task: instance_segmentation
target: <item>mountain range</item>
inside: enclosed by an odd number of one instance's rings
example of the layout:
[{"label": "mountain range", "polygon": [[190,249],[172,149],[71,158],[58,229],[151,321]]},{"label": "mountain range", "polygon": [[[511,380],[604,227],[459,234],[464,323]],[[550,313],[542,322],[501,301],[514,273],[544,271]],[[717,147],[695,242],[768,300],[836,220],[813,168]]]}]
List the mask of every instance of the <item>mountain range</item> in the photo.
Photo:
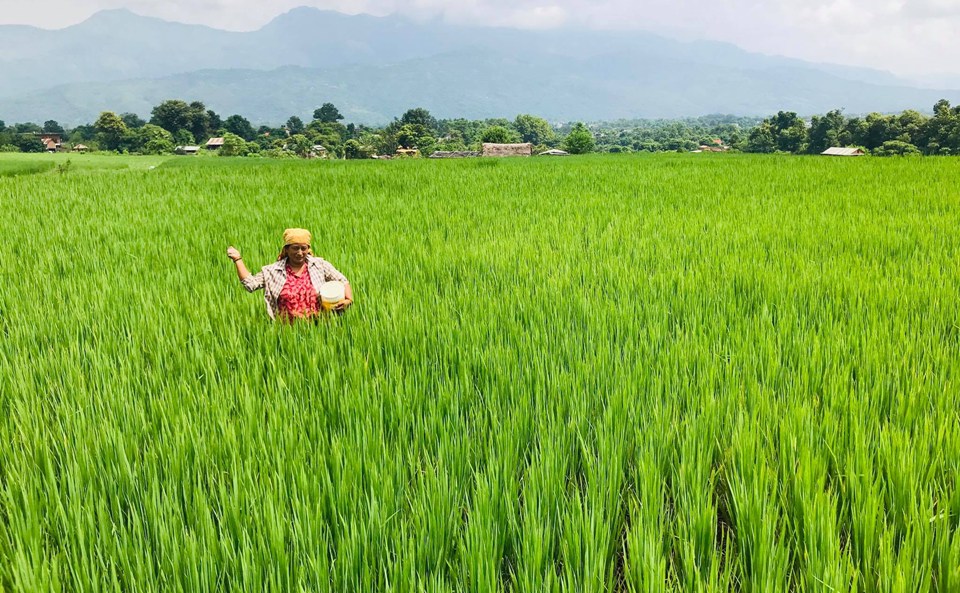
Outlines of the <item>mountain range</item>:
[{"label": "mountain range", "polygon": [[647,32],[612,32],[571,29],[539,31],[459,26],[437,21],[420,22],[397,16],[352,15],[301,7],[280,16],[256,32],[233,32],[140,16],[125,10],[102,11],[81,24],[58,30],[0,25],[0,119],[10,122],[57,120],[68,125],[93,121],[101,111],[132,112],[148,117],[153,106],[166,99],[201,100],[224,117],[237,112],[257,123],[280,123],[293,114],[306,119],[322,102],[334,102],[349,121],[372,124],[386,123],[410,107],[425,107],[438,117],[511,117],[519,113],[534,113],[556,121],[697,116],[710,113],[765,115],[784,109],[809,115],[843,107],[847,113],[912,109],[928,111],[938,99],[960,100],[960,91],[919,88],[886,72],[751,53],[730,44],[706,41],[684,42]]}]

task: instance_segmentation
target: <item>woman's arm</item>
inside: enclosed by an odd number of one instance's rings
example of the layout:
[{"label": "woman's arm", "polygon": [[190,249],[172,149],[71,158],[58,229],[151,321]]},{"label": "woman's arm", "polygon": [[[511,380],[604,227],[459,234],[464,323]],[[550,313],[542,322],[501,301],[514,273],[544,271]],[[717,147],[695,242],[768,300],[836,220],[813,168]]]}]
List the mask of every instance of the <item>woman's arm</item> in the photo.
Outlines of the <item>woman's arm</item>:
[{"label": "woman's arm", "polygon": [[231,245],[227,250],[227,255],[235,264],[238,277],[241,282],[248,278],[251,274],[244,264],[242,257],[239,251]]},{"label": "woman's arm", "polygon": [[244,286],[250,293],[262,287],[263,283],[261,273],[255,276],[251,274],[243,262],[241,254],[238,250],[231,246],[227,250],[228,257],[234,262],[239,280],[243,283]]},{"label": "woman's arm", "polygon": [[353,304],[353,299],[352,290],[351,286],[349,282],[345,282],[344,285],[345,290],[344,294],[345,298],[335,305],[334,308],[335,311],[344,311]]}]

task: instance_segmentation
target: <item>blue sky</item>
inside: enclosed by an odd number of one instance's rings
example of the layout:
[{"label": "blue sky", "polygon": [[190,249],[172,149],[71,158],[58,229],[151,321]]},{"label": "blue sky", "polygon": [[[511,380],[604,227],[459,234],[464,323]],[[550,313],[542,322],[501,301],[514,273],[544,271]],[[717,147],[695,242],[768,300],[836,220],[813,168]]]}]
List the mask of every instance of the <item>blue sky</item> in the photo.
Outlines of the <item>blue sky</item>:
[{"label": "blue sky", "polygon": [[269,0],[29,0],[0,0],[0,24],[27,24],[48,28],[59,28],[82,21],[98,10],[123,7],[143,15],[234,30],[254,30],[288,9],[306,5],[352,13],[385,14],[400,13],[417,18],[442,18],[450,22],[529,28],[584,26],[597,29],[642,29],[685,39],[707,39],[731,42],[748,50],[818,61],[880,68],[910,78],[938,82],[955,77],[960,82],[960,0],[673,0]]}]

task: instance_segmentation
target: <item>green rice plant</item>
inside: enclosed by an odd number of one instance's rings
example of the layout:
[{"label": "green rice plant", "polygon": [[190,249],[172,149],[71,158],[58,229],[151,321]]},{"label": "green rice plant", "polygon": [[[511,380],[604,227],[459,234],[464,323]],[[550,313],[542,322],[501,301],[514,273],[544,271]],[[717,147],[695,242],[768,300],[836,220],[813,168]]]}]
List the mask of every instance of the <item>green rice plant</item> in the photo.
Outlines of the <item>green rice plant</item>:
[{"label": "green rice plant", "polygon": [[[0,591],[190,591],[749,591],[952,592],[960,589],[960,389],[960,236],[956,160],[838,160],[783,156],[660,154],[482,161],[326,162],[45,155],[2,157],[0,164],[22,170],[72,161],[70,174],[0,176],[0,528]],[[236,244],[251,268],[276,261],[280,232],[293,225],[314,231],[314,250],[350,277],[357,303],[346,315],[306,324],[270,324],[261,299],[240,289],[223,249]]]}]

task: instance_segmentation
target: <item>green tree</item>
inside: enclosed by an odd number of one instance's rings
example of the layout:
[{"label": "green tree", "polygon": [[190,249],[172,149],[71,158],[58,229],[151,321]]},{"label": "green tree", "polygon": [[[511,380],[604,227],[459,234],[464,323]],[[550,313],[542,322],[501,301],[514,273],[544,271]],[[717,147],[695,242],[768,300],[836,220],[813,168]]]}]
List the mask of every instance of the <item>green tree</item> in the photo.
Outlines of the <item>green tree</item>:
[{"label": "green tree", "polygon": [[54,133],[63,135],[65,132],[64,128],[55,120],[49,120],[44,123],[43,128],[43,133]]},{"label": "green tree", "polygon": [[349,135],[349,133],[344,125],[338,122],[322,122],[318,120],[314,120],[307,127],[303,133],[310,139],[313,144],[318,144],[323,146],[327,149],[329,156],[340,156],[343,152],[343,143]]},{"label": "green tree", "polygon": [[805,122],[794,112],[779,111],[776,115],[767,120],[777,149],[786,152],[799,153],[805,149],[807,142],[807,132]]},{"label": "green tree", "polygon": [[934,116],[925,124],[924,136],[926,143],[925,151],[929,154],[960,154],[960,105],[952,107],[947,100],[940,100],[934,106]]},{"label": "green tree", "polygon": [[414,108],[408,110],[400,117],[400,125],[420,125],[425,127],[432,135],[438,130],[438,122],[430,113],[426,108]]},{"label": "green tree", "polygon": [[458,137],[464,144],[468,145],[479,141],[484,126],[482,122],[469,120],[458,118],[459,119],[445,120],[438,122],[439,134],[444,137],[450,137],[452,140]]},{"label": "green tree", "polygon": [[[214,112],[207,110],[205,104],[199,101],[195,101],[189,104],[188,121],[189,121],[188,128],[197,141],[210,137],[213,132],[219,127],[219,118]],[[218,126],[214,127],[215,122]]]},{"label": "green tree", "polygon": [[807,148],[807,152],[814,154],[818,154],[832,146],[843,146],[842,135],[846,125],[846,121],[840,110],[833,110],[822,116],[813,116],[811,122],[811,126],[808,134],[809,140]]},{"label": "green tree", "polygon": [[42,127],[34,123],[30,122],[23,123],[18,123],[13,126],[14,132],[18,134],[35,134],[42,133]]},{"label": "green tree", "polygon": [[401,147],[409,149],[414,148],[418,148],[422,154],[429,155],[433,147],[436,143],[436,139],[432,135],[430,129],[421,124],[404,124],[395,134],[396,143]]},{"label": "green tree", "polygon": [[515,131],[502,126],[497,125],[486,128],[481,135],[481,141],[485,143],[512,143],[519,142],[520,137]]},{"label": "green tree", "polygon": [[581,122],[577,122],[572,128],[570,132],[564,140],[564,149],[571,154],[585,154],[591,152],[595,149],[596,144],[594,136],[587,126]]},{"label": "green tree", "polygon": [[119,116],[113,112],[106,111],[101,113],[94,125],[98,134],[98,139],[101,146],[108,150],[119,150],[128,132],[127,126]]},{"label": "green tree", "polygon": [[28,133],[24,134],[19,134],[14,137],[14,145],[18,148],[20,152],[29,153],[43,153],[46,149],[44,143],[36,136],[32,133]]},{"label": "green tree", "polygon": [[136,145],[135,150],[143,154],[168,154],[174,151],[173,135],[168,131],[158,126],[151,124],[144,124],[141,128],[130,131],[132,136],[136,137]]},{"label": "green tree", "polygon": [[248,119],[238,114],[229,116],[222,125],[226,132],[237,135],[247,141],[254,140],[256,133]]},{"label": "green tree", "polygon": [[223,121],[219,115],[214,111],[208,109],[206,112],[206,135],[211,136],[220,132],[223,127]]},{"label": "green tree", "polygon": [[190,146],[196,144],[196,139],[190,131],[186,129],[181,129],[173,134],[175,144],[178,146]]},{"label": "green tree", "polygon": [[224,142],[219,152],[220,156],[226,157],[239,156],[245,156],[248,152],[246,141],[240,136],[230,132],[224,133]]},{"label": "green tree", "polygon": [[136,114],[127,112],[120,115],[121,118],[124,122],[128,129],[137,129],[143,127],[147,122],[140,117]]},{"label": "green tree", "polygon": [[302,134],[305,130],[305,126],[303,122],[299,117],[295,116],[291,116],[286,123],[286,128],[291,135],[298,134]]},{"label": "green tree", "polygon": [[95,142],[97,133],[95,126],[88,124],[85,125],[77,126],[71,130],[69,137],[69,141],[74,144],[79,143],[86,143]]},{"label": "green tree", "polygon": [[312,150],[313,143],[309,138],[302,134],[295,134],[288,138],[285,144],[287,150],[303,158],[307,157]]},{"label": "green tree", "polygon": [[906,135],[904,141],[919,146],[925,143],[925,128],[929,119],[916,110],[905,110],[896,118],[898,127],[902,135]]},{"label": "green tree", "polygon": [[332,103],[324,103],[322,106],[314,111],[313,116],[314,120],[326,123],[333,123],[345,118]]},{"label": "green tree", "polygon": [[898,140],[885,141],[885,142],[871,153],[877,156],[904,156],[917,155],[921,154],[918,148],[912,144]]},{"label": "green tree", "polygon": [[435,150],[450,151],[462,151],[467,150],[467,146],[462,134],[458,129],[450,129],[446,135],[439,139],[435,146]]},{"label": "green tree", "polygon": [[344,156],[348,159],[368,159],[373,153],[373,148],[369,146],[365,146],[359,141],[355,139],[348,139],[344,145]]},{"label": "green tree", "polygon": [[516,117],[513,125],[523,142],[527,142],[537,145],[549,145],[556,140],[556,136],[551,126],[545,119],[531,115],[525,114],[521,114]]},{"label": "green tree", "polygon": [[751,153],[772,153],[776,149],[776,145],[773,132],[768,121],[764,121],[751,130],[745,145],[744,150]]},{"label": "green tree", "polygon": [[167,100],[152,108],[150,123],[161,127],[165,129],[176,136],[181,130],[190,129],[192,120],[192,111],[190,106],[185,101],[179,100]]}]

